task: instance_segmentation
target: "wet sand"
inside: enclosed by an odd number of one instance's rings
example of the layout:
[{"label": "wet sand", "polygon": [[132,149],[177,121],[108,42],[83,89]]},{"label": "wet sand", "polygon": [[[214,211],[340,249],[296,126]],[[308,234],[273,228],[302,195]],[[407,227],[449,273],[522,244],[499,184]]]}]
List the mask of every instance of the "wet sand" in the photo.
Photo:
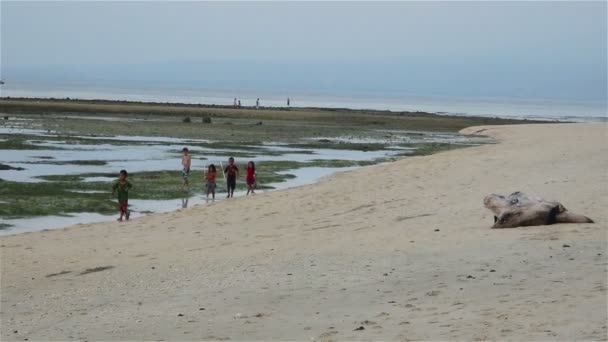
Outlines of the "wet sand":
[{"label": "wet sand", "polygon": [[[171,213],[151,215],[122,224],[108,223],[75,226],[67,229],[0,237],[1,249],[2,340],[223,340],[407,340],[603,340],[607,339],[606,260],[608,208],[608,124],[558,124],[466,128],[465,133],[487,134],[498,139],[499,143],[404,160],[338,174],[315,185],[239,198]],[[560,201],[570,210],[591,216],[597,223],[491,230],[492,214],[482,207],[482,197],[491,192],[506,194],[518,190]]]}]

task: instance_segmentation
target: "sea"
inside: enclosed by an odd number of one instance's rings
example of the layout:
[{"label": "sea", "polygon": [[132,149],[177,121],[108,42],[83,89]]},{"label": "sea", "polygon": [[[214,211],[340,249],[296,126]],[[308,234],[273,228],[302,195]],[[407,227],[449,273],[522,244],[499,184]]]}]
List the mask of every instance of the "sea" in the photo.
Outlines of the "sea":
[{"label": "sea", "polygon": [[298,108],[306,107],[364,109],[394,111],[417,111],[450,115],[463,115],[542,120],[587,122],[608,121],[608,105],[606,101],[584,101],[561,99],[535,99],[488,97],[468,97],[404,94],[330,92],[236,89],[213,89],[178,87],[165,87],[161,85],[133,86],[86,84],[14,82],[7,82],[0,86],[0,97],[40,98],[137,101],[144,102],[202,104],[232,106],[235,100],[240,101],[242,106],[255,106],[258,98],[260,107],[286,107],[288,97],[291,107]]}]

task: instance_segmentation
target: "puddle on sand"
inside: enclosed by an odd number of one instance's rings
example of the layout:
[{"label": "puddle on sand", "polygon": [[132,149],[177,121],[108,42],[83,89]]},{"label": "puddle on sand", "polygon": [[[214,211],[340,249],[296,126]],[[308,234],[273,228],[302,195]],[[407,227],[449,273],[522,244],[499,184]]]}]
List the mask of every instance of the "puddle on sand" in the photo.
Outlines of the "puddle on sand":
[{"label": "puddle on sand", "polygon": [[489,139],[483,137],[465,136],[460,134],[450,133],[419,132],[392,130],[376,130],[376,132],[388,134],[384,137],[373,137],[351,136],[329,137],[322,137],[306,138],[306,140],[313,141],[317,141],[322,140],[334,143],[348,143],[371,144],[382,144],[386,145],[405,144],[438,143],[459,143],[474,144],[483,143]]},{"label": "puddle on sand", "polygon": [[67,191],[75,193],[85,193],[89,194],[100,193],[108,193],[108,191],[94,190],[77,190],[73,189],[75,190],[65,190]]}]

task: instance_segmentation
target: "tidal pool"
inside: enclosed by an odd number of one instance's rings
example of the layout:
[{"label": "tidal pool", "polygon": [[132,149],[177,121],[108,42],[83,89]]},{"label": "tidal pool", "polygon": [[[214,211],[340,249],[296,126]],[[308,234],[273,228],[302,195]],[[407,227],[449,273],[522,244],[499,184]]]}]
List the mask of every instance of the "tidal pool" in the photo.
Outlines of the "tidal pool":
[{"label": "tidal pool", "polygon": [[[159,171],[171,171],[177,174],[181,171],[180,151],[185,145],[189,148],[193,157],[192,164],[192,188],[195,192],[186,193],[183,198],[163,199],[130,199],[129,204],[134,218],[149,213],[168,212],[206,203],[202,190],[202,171],[211,163],[218,165],[234,155],[239,166],[251,161],[255,161],[262,170],[265,162],[274,165],[298,165],[299,168],[277,169],[276,175],[290,175],[281,182],[270,182],[262,186],[276,190],[285,189],[314,183],[336,172],[354,170],[360,166],[336,167],[340,166],[370,164],[389,160],[416,152],[416,144],[432,143],[473,145],[483,143],[482,139],[454,134],[424,132],[382,131],[388,135],[384,138],[351,136],[302,139],[302,144],[291,145],[279,142],[268,142],[249,145],[232,141],[224,145],[204,139],[187,139],[167,137],[127,136],[90,136],[57,134],[50,130],[23,128],[20,123],[13,127],[0,127],[1,142],[20,138],[26,148],[18,149],[0,149],[1,163],[19,170],[0,170],[0,179],[25,184],[55,181],[42,177],[55,176],[79,175],[65,191],[85,195],[103,194],[107,182],[108,199],[111,195],[111,184],[119,170],[126,169],[131,174]],[[73,225],[114,220],[117,215],[106,215],[94,212],[67,213],[32,217],[4,217],[0,222],[0,235],[66,227]],[[382,144],[384,148],[369,151],[359,150],[323,148],[321,141],[328,141],[330,147],[340,143],[355,144]],[[98,183],[96,190],[79,189],[77,184]],[[329,167],[318,167],[320,161],[324,161]],[[217,199],[221,201],[225,193],[217,193]],[[235,196],[242,196],[246,193],[240,190]],[[306,148],[312,141],[314,148]],[[260,189],[256,192],[272,191]]]}]

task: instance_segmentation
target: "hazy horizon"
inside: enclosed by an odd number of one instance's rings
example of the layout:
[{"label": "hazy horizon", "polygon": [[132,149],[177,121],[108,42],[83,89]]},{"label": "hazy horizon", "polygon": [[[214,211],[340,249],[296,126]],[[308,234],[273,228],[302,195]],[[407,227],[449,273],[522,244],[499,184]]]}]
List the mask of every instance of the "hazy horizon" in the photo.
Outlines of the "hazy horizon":
[{"label": "hazy horizon", "polygon": [[541,98],[580,101],[606,101],[608,89],[606,61],[606,2],[393,2],[389,3],[229,2],[27,2],[1,1],[0,6],[0,76],[8,82],[133,86],[157,85],[217,89],[262,89],[331,92],[362,92],[450,96]]}]

